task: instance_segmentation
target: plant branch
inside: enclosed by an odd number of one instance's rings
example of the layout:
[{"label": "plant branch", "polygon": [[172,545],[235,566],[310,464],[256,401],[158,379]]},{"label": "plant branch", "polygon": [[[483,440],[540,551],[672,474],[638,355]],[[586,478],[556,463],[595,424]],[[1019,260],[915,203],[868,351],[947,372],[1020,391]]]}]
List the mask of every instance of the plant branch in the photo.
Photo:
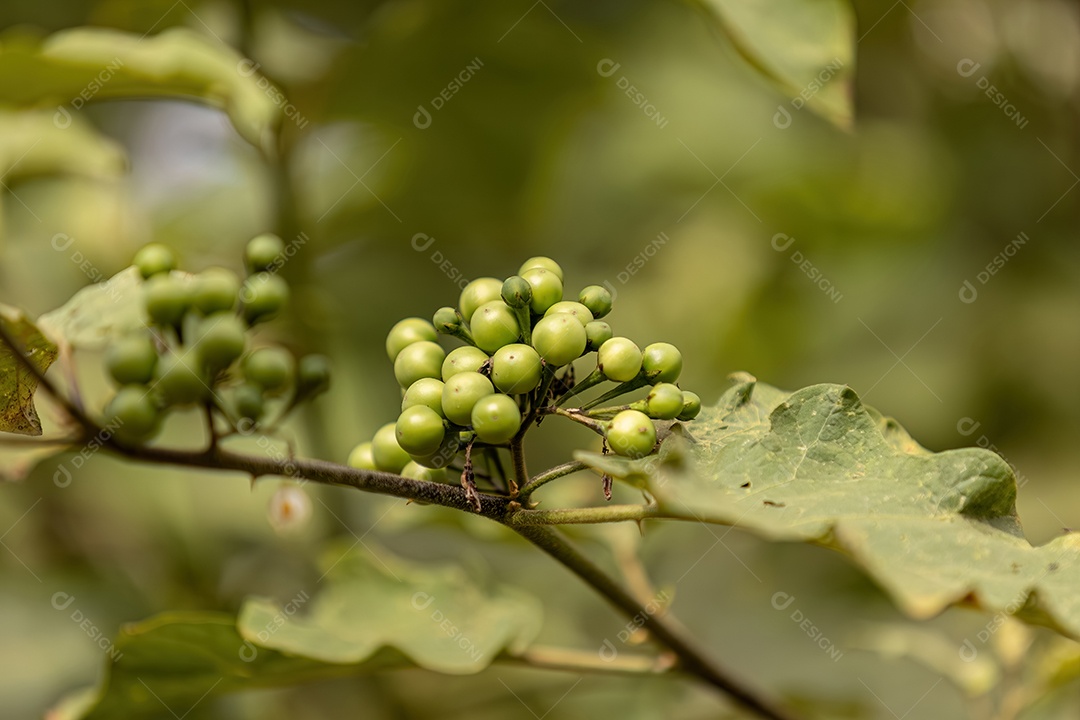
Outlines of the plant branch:
[{"label": "plant branch", "polygon": [[[40,387],[52,396],[85,430],[88,437],[99,438],[103,447],[119,455],[136,460],[216,470],[234,470],[255,478],[267,475],[291,477],[326,484],[352,487],[361,490],[475,513],[509,527],[570,570],[627,616],[642,622],[656,640],[678,656],[678,668],[697,677],[725,693],[745,708],[768,720],[794,720],[794,716],[763,698],[748,686],[730,676],[710,660],[665,617],[651,613],[617,582],[569,544],[556,532],[535,522],[536,517],[546,517],[543,512],[523,510],[518,502],[508,498],[479,493],[472,494],[458,486],[410,479],[392,473],[364,470],[320,460],[249,455],[228,450],[217,444],[200,451],[192,451],[124,444],[103,429],[65,396],[25,354],[25,350],[0,323],[0,339],[39,382]],[[617,506],[613,507],[547,512],[546,518],[584,522],[590,512],[607,521],[641,519],[647,516],[659,517],[651,506]]]},{"label": "plant branch", "polygon": [[499,655],[496,660],[509,664],[519,664],[533,668],[580,673],[611,674],[635,676],[646,675],[664,675],[678,673],[674,655],[649,655],[620,653],[612,657],[601,657],[597,651],[590,651],[534,645],[518,655]]},{"label": "plant branch", "polygon": [[550,469],[537,475],[527,482],[522,484],[520,495],[520,501],[524,504],[527,499],[535,490],[552,481],[557,479],[588,468],[586,464],[580,461],[572,461]]}]

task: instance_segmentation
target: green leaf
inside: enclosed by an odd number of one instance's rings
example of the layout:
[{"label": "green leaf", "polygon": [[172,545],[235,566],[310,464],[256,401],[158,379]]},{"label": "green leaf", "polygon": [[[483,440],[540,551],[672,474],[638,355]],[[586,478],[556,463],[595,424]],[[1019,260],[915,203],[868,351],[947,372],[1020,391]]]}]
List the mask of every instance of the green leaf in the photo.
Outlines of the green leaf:
[{"label": "green leaf", "polygon": [[535,598],[501,586],[483,587],[470,580],[458,566],[422,567],[408,564],[380,550],[377,558],[366,551],[339,548],[328,555],[320,594],[314,599],[303,590],[283,606],[264,599],[247,600],[238,620],[224,613],[167,613],[122,629],[114,645],[105,650],[110,659],[105,680],[95,694],[82,690],[63,700],[53,711],[62,720],[122,720],[128,718],[184,716],[206,697],[234,691],[286,685],[394,668],[415,667],[455,674],[480,672],[500,653],[521,653],[539,632],[541,607]]},{"label": "green leaf", "polygon": [[184,716],[207,697],[233,691],[297,683],[357,672],[355,667],[331,666],[300,657],[290,657],[271,651],[254,648],[238,634],[234,617],[228,614],[207,612],[165,613],[122,629],[114,644],[107,649],[110,659],[103,685],[92,695],[83,690],[61,702],[56,714],[66,720],[121,720],[129,718]]},{"label": "green leaf", "polygon": [[258,147],[269,151],[280,116],[280,92],[255,72],[252,66],[230,47],[184,28],[171,28],[151,37],[102,28],[82,27],[58,32],[44,39],[27,35],[25,29],[17,29],[0,36],[0,105],[55,108],[53,118],[58,128],[64,129],[87,102],[108,99],[157,97],[192,99],[226,111],[239,135]]},{"label": "green leaf", "polygon": [[137,268],[132,266],[118,273],[108,280],[82,288],[61,307],[40,316],[38,326],[57,343],[83,349],[102,349],[113,337],[141,328],[146,324],[142,292],[142,280]]},{"label": "green leaf", "polygon": [[333,663],[361,663],[385,646],[397,649],[420,667],[449,674],[478,673],[501,652],[518,653],[533,641],[540,627],[542,609],[537,599],[503,586],[481,587],[467,577],[459,566],[415,567],[379,551],[377,556],[353,549],[327,555],[327,585],[306,614],[286,614],[274,603],[264,600],[248,600],[240,614],[239,625],[242,635],[253,643],[279,651]]},{"label": "green leaf", "polygon": [[126,154],[118,143],[98,133],[83,122],[71,122],[69,127],[61,128],[55,124],[52,113],[43,111],[0,112],[0,174],[8,188],[23,179],[57,175],[79,175],[97,179],[110,179],[121,175],[126,169]]},{"label": "green leaf", "polygon": [[909,615],[925,619],[956,603],[1014,615],[1080,639],[1080,535],[1068,534],[1035,548],[1024,537],[1015,509],[1016,485],[1013,469],[993,451],[971,448],[932,453],[917,445],[895,422],[864,406],[850,387],[823,384],[788,393],[760,383],[744,381],[735,385],[691,424],[676,427],[653,462],[582,459],[610,473],[645,483],[664,513],[688,519],[737,526],[770,540],[811,542],[840,550],[866,571]]},{"label": "green leaf", "polygon": [[[5,343],[0,343],[0,431],[29,435],[42,435],[40,420],[34,404],[34,396],[39,382]],[[57,347],[45,337],[35,324],[19,310],[0,303],[0,325],[22,348],[36,368],[44,373],[57,357]]]},{"label": "green leaf", "polygon": [[804,105],[831,122],[845,129],[851,128],[853,116],[852,87],[855,57],[855,18],[851,3],[846,0],[697,0],[717,23],[739,53],[757,70],[776,85],[792,100],[778,109],[777,123],[790,122],[791,115]]}]

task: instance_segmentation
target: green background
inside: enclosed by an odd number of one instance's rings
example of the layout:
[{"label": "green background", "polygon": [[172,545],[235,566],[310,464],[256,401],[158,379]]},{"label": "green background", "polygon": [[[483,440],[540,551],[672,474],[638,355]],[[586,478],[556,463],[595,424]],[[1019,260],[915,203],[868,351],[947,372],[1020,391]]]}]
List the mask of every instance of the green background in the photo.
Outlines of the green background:
[{"label": "green background", "polygon": [[[381,340],[395,320],[456,302],[460,277],[507,276],[529,255],[548,254],[564,265],[569,289],[606,281],[617,291],[612,327],[639,342],[672,341],[688,358],[682,383],[712,403],[739,369],[779,387],[845,382],[932,450],[991,444],[1018,468],[1020,513],[1030,540],[1039,544],[1080,523],[1073,477],[1078,458],[1079,253],[1075,239],[1080,160],[1076,114],[1080,75],[1080,13],[1066,2],[855,2],[854,128],[846,132],[792,101],[752,68],[696,7],[679,2],[523,3],[404,1],[378,3],[256,2],[246,10],[224,2],[104,0],[97,2],[7,2],[0,11],[6,33],[47,32],[87,24],[153,34],[181,25],[233,45],[284,90],[299,115],[284,121],[282,162],[274,164],[242,139],[219,111],[183,102],[131,101],[89,104],[77,114],[122,149],[124,172],[60,174],[18,167],[19,148],[7,143],[0,234],[0,299],[37,315],[60,305],[79,287],[125,268],[136,248],[154,239],[176,246],[186,269],[238,264],[244,241],[268,229],[306,242],[282,272],[295,289],[292,310],[266,336],[334,359],[334,390],[288,428],[303,454],[339,460],[396,413],[398,398]],[[251,593],[287,599],[317,585],[314,558],[329,537],[358,538],[412,559],[453,560],[540,595],[546,607],[541,641],[591,649],[616,636],[624,622],[556,565],[482,524],[342,490],[316,489],[312,524],[299,534],[276,536],[264,518],[267,499],[278,483],[130,465],[95,455],[61,488],[52,478],[71,455],[49,460],[0,494],[1,705],[14,717],[39,715],[67,691],[95,682],[105,653],[69,615],[76,607],[108,638],[120,625],[169,609],[235,609]],[[828,717],[961,716],[963,695],[951,682],[956,649],[991,618],[959,609],[915,628],[839,556],[811,547],[769,544],[726,528],[650,525],[640,551],[656,583],[675,591],[675,612],[717,656],[767,688],[810,701]],[[316,718],[363,708],[363,717],[578,717],[616,707],[628,717],[715,717],[712,695],[689,684],[495,669],[464,679],[416,670],[241,695],[196,706],[188,717]],[[587,435],[547,424],[529,449],[533,469],[565,461]],[[944,648],[921,661],[858,648],[884,642],[880,622],[934,635],[915,644]],[[575,533],[599,558],[635,539],[632,529]],[[80,356],[87,405],[101,404],[108,389],[93,353]],[[834,662],[789,617],[797,608],[844,653]],[[1066,689],[1025,717],[1062,717],[1077,710]],[[471,62],[476,70],[439,110],[431,103]],[[664,121],[652,120],[620,86],[633,84]],[[194,418],[169,425],[177,443],[194,436]],[[586,478],[564,492],[569,500],[598,494]],[[49,603],[57,591],[77,598],[65,612]],[[797,598],[785,612],[770,604],[777,591]],[[420,104],[432,113],[429,128],[412,122]],[[978,290],[974,303],[960,297],[966,280]],[[604,59],[620,64],[610,77],[597,71]],[[60,233],[75,239],[63,252],[52,241]],[[779,106],[790,112],[790,126],[774,123]],[[967,59],[980,65],[970,76],[957,69]]]}]

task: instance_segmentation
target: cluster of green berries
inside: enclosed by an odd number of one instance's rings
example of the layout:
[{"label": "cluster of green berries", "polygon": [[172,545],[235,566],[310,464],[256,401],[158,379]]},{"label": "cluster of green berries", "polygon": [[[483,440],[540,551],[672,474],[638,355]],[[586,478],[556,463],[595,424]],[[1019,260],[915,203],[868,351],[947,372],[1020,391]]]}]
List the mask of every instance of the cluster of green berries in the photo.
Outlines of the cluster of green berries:
[{"label": "cluster of green berries", "polygon": [[[655,420],[693,419],[700,410],[700,398],[675,386],[683,365],[681,353],[669,343],[654,343],[642,349],[628,338],[615,336],[605,318],[612,310],[612,294],[603,286],[589,285],[572,300],[564,300],[563,271],[555,261],[541,256],[527,260],[516,275],[503,280],[490,277],[475,279],[462,290],[457,307],[442,307],[430,321],[414,317],[397,322],[386,337],[386,351],[403,394],[400,417],[380,428],[371,441],[358,444],[348,459],[353,467],[399,473],[416,479],[445,480],[447,467],[459,451],[474,444],[503,448],[525,431],[524,423],[555,411],[566,399],[608,380],[620,383],[615,389],[575,412],[603,434],[612,451],[633,458],[653,453],[657,440]],[[628,406],[588,410],[599,402],[650,385],[649,397]],[[596,371],[574,384],[573,361],[595,352]],[[464,343],[447,353],[438,340],[440,335],[453,336]]]},{"label": "cluster of green berries", "polygon": [[193,275],[176,271],[176,256],[168,246],[155,243],[142,247],[133,260],[143,280],[142,289],[146,328],[112,339],[105,352],[106,369],[119,388],[105,409],[105,426],[114,427],[118,436],[130,442],[144,442],[156,436],[169,409],[203,404],[227,419],[232,427],[250,431],[266,418],[268,401],[280,400],[282,414],[329,387],[329,365],[322,355],[307,355],[298,360],[284,347],[273,345],[249,349],[252,327],[277,315],[288,301],[289,289],[285,280],[272,272],[285,249],[281,238],[266,233],[251,240],[245,248],[246,275],[243,282],[233,270],[215,266]]}]

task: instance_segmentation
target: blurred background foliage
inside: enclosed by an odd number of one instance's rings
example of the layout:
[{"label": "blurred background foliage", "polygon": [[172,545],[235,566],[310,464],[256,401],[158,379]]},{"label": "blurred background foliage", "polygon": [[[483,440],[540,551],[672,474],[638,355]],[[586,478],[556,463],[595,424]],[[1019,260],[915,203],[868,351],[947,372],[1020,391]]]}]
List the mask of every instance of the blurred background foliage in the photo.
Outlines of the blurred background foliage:
[{"label": "blurred background foliage", "polygon": [[[0,215],[0,299],[37,315],[61,304],[80,287],[125,268],[136,248],[154,239],[178,247],[186,269],[238,264],[244,241],[268,229],[306,242],[283,272],[295,288],[295,303],[275,339],[335,360],[335,390],[288,430],[302,453],[339,460],[394,413],[398,399],[381,341],[393,321],[454,302],[460,277],[505,276],[534,253],[558,258],[572,288],[606,280],[618,293],[612,324],[643,344],[661,339],[677,343],[688,359],[684,380],[709,403],[738,369],[788,389],[823,381],[847,383],[932,449],[991,443],[1019,469],[1021,518],[1033,543],[1080,524],[1073,469],[1079,464],[1080,247],[1074,242],[1080,179],[1080,10],[1063,0],[944,0],[889,5],[856,0],[855,124],[849,132],[792,102],[751,67],[694,5],[679,2],[513,3],[412,0],[378,2],[173,0],[8,1],[0,9],[0,48],[83,24],[149,36],[179,27],[234,48],[284,91],[288,103],[279,141],[261,153],[215,108],[155,99],[89,103],[73,113],[75,130],[57,130],[52,107],[0,115],[0,169],[5,190]],[[313,581],[313,556],[328,537],[356,534],[410,557],[480,565],[544,598],[544,642],[592,648],[624,624],[560,568],[481,523],[414,508],[341,490],[318,490],[314,522],[298,535],[276,536],[264,518],[267,498],[276,485],[93,458],[61,489],[52,480],[64,457],[49,460],[0,496],[0,636],[4,637],[0,703],[11,718],[39,715],[65,692],[96,680],[103,652],[49,597],[67,591],[103,634],[167,608],[235,609],[249,593],[288,598]],[[715,653],[764,686],[804,700],[826,717],[879,718],[914,711],[920,717],[961,717],[966,676],[953,653],[988,623],[982,614],[956,610],[916,628],[839,557],[811,547],[772,546],[736,532],[650,525],[640,552],[658,587],[677,586],[675,611]],[[713,696],[684,683],[546,674],[496,667],[473,678],[442,677],[418,671],[247,694],[197,706],[189,717],[315,718],[363,707],[364,717],[580,717],[591,713],[715,717]],[[529,449],[533,468],[562,462],[585,435],[552,427]],[[782,590],[844,654],[834,662],[770,599]],[[574,533],[607,563],[637,532],[581,530]],[[1078,713],[1075,683],[1049,695],[1024,717],[1053,718]],[[90,354],[79,359],[88,404],[104,397],[104,377]],[[471,64],[475,69],[442,106],[432,100]],[[560,491],[568,502],[599,493],[583,481]],[[620,86],[634,84],[658,116],[650,118]],[[10,92],[33,77],[7,74]],[[619,65],[609,77],[597,70],[605,59]],[[1054,663],[1013,674],[1058,672]],[[413,122],[424,105],[431,125]],[[180,421],[172,437],[195,433]],[[1036,648],[1053,641],[1036,631]]]}]

